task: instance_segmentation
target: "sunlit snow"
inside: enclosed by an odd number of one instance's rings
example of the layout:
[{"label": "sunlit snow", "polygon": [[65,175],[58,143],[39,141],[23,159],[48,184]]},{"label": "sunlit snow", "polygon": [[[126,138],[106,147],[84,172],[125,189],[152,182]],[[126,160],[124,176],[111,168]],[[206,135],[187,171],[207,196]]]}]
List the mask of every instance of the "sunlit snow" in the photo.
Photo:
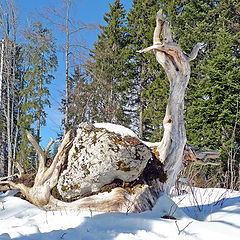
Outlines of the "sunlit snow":
[{"label": "sunlit snow", "polygon": [[[222,189],[209,189],[191,188],[186,187],[182,195],[178,196],[173,191],[172,200],[164,194],[162,194],[153,210],[138,214],[116,213],[96,213],[76,211],[46,212],[39,209],[28,202],[14,196],[14,190],[0,195],[0,239],[14,239],[23,240],[28,239],[61,240],[61,239],[70,240],[133,240],[188,239],[200,240],[213,239],[221,240],[232,239],[230,240],[239,239],[240,229],[240,193]],[[168,219],[160,218],[163,216],[172,216],[177,219]]]},{"label": "sunlit snow", "polygon": [[[177,239],[190,240],[205,240],[209,239],[216,240],[238,240],[240,235],[240,192],[234,192],[224,189],[215,189],[191,188],[186,186],[186,182],[183,178],[180,191],[173,188],[171,194],[171,198],[162,193],[152,211],[147,211],[139,214],[121,213],[93,213],[89,211],[63,211],[55,212],[51,211],[47,212],[43,211],[26,201],[14,196],[16,192],[12,191],[0,194],[0,240],[4,239],[29,240],[132,240],[158,240],[162,239],[173,240]],[[118,125],[102,123],[94,126],[100,128],[105,128],[112,132],[127,136],[137,137],[134,132],[122,126]],[[173,219],[162,218],[169,216]]]},{"label": "sunlit snow", "polygon": [[[97,128],[104,128],[108,130],[109,132],[113,132],[117,134],[120,134],[122,137],[129,136],[138,138],[137,134],[136,134],[130,129],[121,125],[114,124],[110,123],[96,123],[93,125]],[[153,143],[141,140],[143,143],[149,147],[153,146],[157,146],[159,143],[160,142]]]}]

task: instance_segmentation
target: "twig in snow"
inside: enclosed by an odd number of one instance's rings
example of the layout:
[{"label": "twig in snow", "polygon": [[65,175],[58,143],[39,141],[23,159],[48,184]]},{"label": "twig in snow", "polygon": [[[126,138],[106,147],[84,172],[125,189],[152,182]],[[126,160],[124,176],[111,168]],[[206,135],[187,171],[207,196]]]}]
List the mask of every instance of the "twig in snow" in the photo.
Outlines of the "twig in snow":
[{"label": "twig in snow", "polygon": [[89,208],[91,219],[93,215],[92,214],[92,210],[90,206],[89,207]]},{"label": "twig in snow", "polygon": [[61,237],[60,238],[60,239],[64,239],[64,237],[66,234],[67,233],[63,233]]},{"label": "twig in snow", "polygon": [[45,211],[46,224],[48,224],[47,211]]},{"label": "twig in snow", "polygon": [[4,202],[6,201],[1,201],[2,205],[2,210],[5,210]]},{"label": "twig in snow", "polygon": [[182,234],[180,233],[182,232],[194,221],[189,222],[184,228],[180,230],[180,229],[178,225],[177,221],[176,219],[175,223],[177,227],[178,231],[178,235]]}]

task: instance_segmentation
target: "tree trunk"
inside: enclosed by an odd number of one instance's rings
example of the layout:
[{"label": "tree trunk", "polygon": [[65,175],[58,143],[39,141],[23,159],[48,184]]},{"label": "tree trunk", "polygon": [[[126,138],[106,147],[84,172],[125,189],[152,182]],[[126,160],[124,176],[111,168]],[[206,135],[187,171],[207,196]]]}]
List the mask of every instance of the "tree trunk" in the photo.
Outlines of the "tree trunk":
[{"label": "tree trunk", "polygon": [[6,134],[4,126],[2,126],[1,131],[2,131],[1,134],[0,151],[0,177],[2,177],[6,176],[7,170],[6,153]]},{"label": "tree trunk", "polygon": [[[39,89],[40,94],[39,101],[39,107],[42,101],[42,94],[41,94],[43,82],[43,70],[44,72],[43,61],[44,55],[42,51],[41,65],[42,71],[40,80]],[[41,122],[41,117],[42,113],[41,109],[38,113],[37,120],[37,140],[39,144],[40,142],[40,138]],[[38,167],[38,156],[36,152],[36,157],[35,166],[36,170]]]},{"label": "tree trunk", "polygon": [[12,107],[13,101],[12,94],[11,94],[13,89],[11,79],[11,74],[12,62],[11,60],[12,56],[12,52],[11,43],[9,39],[7,46],[8,46],[8,54],[7,58],[8,62],[6,78],[6,86],[7,98],[6,109],[7,133],[7,137],[8,155],[8,176],[12,175],[12,126]]},{"label": "tree trunk", "polygon": [[[0,185],[14,189],[18,189],[25,195],[27,199],[40,208],[47,210],[78,209],[91,209],[95,211],[114,211],[139,212],[151,209],[154,205],[161,189],[169,192],[173,185],[177,175],[181,169],[184,156],[184,151],[186,143],[186,136],[183,113],[184,107],[184,95],[190,76],[190,66],[189,62],[195,58],[199,49],[203,44],[197,44],[189,56],[184,53],[177,44],[173,42],[170,28],[167,22],[163,20],[161,9],[157,15],[157,25],[155,29],[154,36],[153,46],[147,48],[140,51],[140,53],[154,50],[158,62],[162,65],[166,72],[170,82],[170,93],[163,123],[164,129],[164,136],[157,149],[160,161],[164,164],[164,169],[167,173],[167,180],[162,189],[162,184],[159,180],[159,171],[155,164],[160,164],[162,170],[162,165],[157,159],[153,157],[152,161],[156,161],[154,164],[149,160],[143,172],[146,170],[146,175],[151,178],[151,185],[145,184],[146,180],[136,188],[133,187],[130,192],[121,187],[116,187],[109,192],[99,193],[93,196],[85,197],[72,202],[67,203],[54,198],[51,192],[56,185],[60,174],[61,168],[66,161],[73,142],[69,132],[65,134],[64,139],[57,153],[49,167],[46,166],[47,153],[54,142],[53,140],[49,143],[45,151],[40,146],[30,133],[27,134],[29,140],[38,153],[39,159],[39,165],[33,185],[29,187],[23,184],[9,181],[0,182]],[[96,135],[88,129],[85,133],[93,136],[92,141],[95,146],[96,142]],[[122,162],[119,166],[121,171],[130,171]],[[117,142],[128,149],[124,142],[117,136]],[[161,31],[163,36],[163,42],[161,42]],[[89,170],[82,165],[82,169]],[[133,151],[138,159],[136,151]],[[165,176],[163,183],[166,179]],[[99,155],[103,153],[99,152]]]},{"label": "tree trunk", "polygon": [[170,92],[164,120],[163,119],[164,133],[163,137],[157,149],[159,153],[160,161],[164,163],[164,168],[167,173],[168,177],[167,183],[165,185],[165,191],[169,192],[175,181],[178,174],[182,168],[182,164],[186,142],[186,135],[183,112],[184,110],[184,100],[185,90],[188,84],[190,76],[190,61],[196,57],[198,51],[203,44],[197,44],[194,48],[192,53],[188,56],[182,51],[178,44],[173,41],[171,30],[167,22],[163,20],[162,10],[158,11],[156,21],[156,27],[154,33],[152,46],[139,51],[141,53],[153,50],[157,60],[165,70],[170,83]]},{"label": "tree trunk", "polygon": [[1,52],[0,79],[0,104],[2,127],[1,132],[3,142],[1,148],[1,161],[4,161],[5,167],[7,170],[6,174],[10,176],[13,172],[13,168],[12,161],[15,159],[18,142],[18,136],[19,132],[17,124],[19,117],[19,107],[21,102],[20,97],[18,94],[19,92],[18,84],[16,80],[16,22],[14,6],[14,1],[6,1],[6,5],[0,5],[0,15],[2,16],[0,20],[0,24],[3,36]]},{"label": "tree trunk", "polygon": [[67,1],[66,0],[67,7],[66,24],[65,28],[66,36],[65,56],[65,111],[64,128],[64,137],[68,130],[68,126],[69,118],[68,119],[69,111],[69,39],[70,35],[69,28],[69,13],[71,2]]},{"label": "tree trunk", "polygon": [[144,86],[143,88],[145,74],[146,70],[145,68],[145,64],[143,64],[142,67],[141,72],[142,70],[141,74],[140,87],[139,99],[140,98],[139,115],[139,137],[140,139],[144,139],[144,121],[143,117],[144,111],[144,105],[143,94]]},{"label": "tree trunk", "polygon": [[[1,133],[0,142],[0,177],[1,177],[5,176],[6,172],[6,164],[7,166],[5,159],[6,161],[5,156],[6,151],[5,142],[6,141],[5,138],[4,123],[1,119],[0,126]],[[2,117],[2,93],[3,79],[3,75],[4,57],[4,47],[5,49],[4,43],[4,39],[2,39],[1,50],[0,68],[0,117]]]},{"label": "tree trunk", "polygon": [[1,111],[2,101],[2,92],[3,76],[3,72],[4,56],[4,46],[5,48],[4,43],[4,39],[2,39],[1,53],[0,66],[0,109]]}]

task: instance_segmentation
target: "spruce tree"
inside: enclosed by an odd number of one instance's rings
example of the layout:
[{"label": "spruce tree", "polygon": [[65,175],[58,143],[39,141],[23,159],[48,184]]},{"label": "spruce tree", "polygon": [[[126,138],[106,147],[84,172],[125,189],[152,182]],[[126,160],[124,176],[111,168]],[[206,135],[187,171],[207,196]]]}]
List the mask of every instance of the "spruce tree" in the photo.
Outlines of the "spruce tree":
[{"label": "spruce tree", "polygon": [[239,156],[237,152],[239,144],[239,111],[238,104],[240,83],[239,76],[239,3],[233,0],[227,1],[217,1],[190,0],[186,1],[177,1],[174,10],[170,15],[171,23],[176,37],[181,46],[186,52],[198,41],[206,42],[206,47],[198,59],[192,63],[191,69],[192,69],[191,77],[186,97],[186,125],[188,138],[188,142],[203,149],[213,149],[221,151],[222,171],[218,168],[209,166],[203,168],[206,180],[214,175],[217,171],[222,172],[222,176],[232,168],[232,173],[228,174],[232,180],[226,179],[226,182],[232,182],[234,173],[234,166],[230,165],[233,161],[236,169],[239,163]]},{"label": "spruce tree", "polygon": [[132,107],[135,111],[135,127],[139,133],[139,137],[143,139],[154,140],[158,140],[161,138],[162,130],[162,122],[165,110],[168,91],[168,81],[164,71],[157,63],[154,55],[152,52],[141,55],[136,52],[138,50],[146,47],[152,45],[152,38],[155,25],[155,15],[159,8],[159,1],[155,0],[134,0],[128,16],[128,23],[127,25],[129,36],[128,35],[130,52],[129,59],[129,67],[127,72],[129,77],[132,81],[133,86],[132,89]]},{"label": "spruce tree", "polygon": [[[28,142],[25,134],[25,130],[36,129],[35,134],[38,142],[40,142],[40,129],[42,125],[45,125],[46,121],[46,117],[45,106],[50,106],[49,95],[50,97],[48,86],[51,82],[54,77],[53,74],[56,70],[57,64],[57,60],[55,43],[52,35],[50,31],[46,28],[44,28],[40,22],[36,22],[33,26],[31,30],[26,35],[26,44],[24,56],[25,69],[24,80],[24,87],[21,92],[24,102],[22,105],[22,117],[19,123],[21,125],[22,137],[21,145],[19,151],[19,158],[23,159],[23,155],[27,159],[29,154],[32,155],[32,150],[28,153],[24,152]],[[32,156],[29,157],[32,159]]]},{"label": "spruce tree", "polygon": [[91,114],[92,121],[104,121],[126,125],[128,125],[129,121],[127,115],[127,108],[126,104],[128,80],[125,73],[126,71],[126,30],[125,26],[126,18],[125,19],[126,13],[123,6],[119,0],[115,0],[113,4],[109,4],[110,11],[103,16],[106,23],[106,26],[100,26],[101,32],[98,36],[98,41],[94,44],[94,48],[91,53],[92,61],[88,63],[86,67],[91,74],[91,85],[94,92],[94,96],[93,103],[95,106]]},{"label": "spruce tree", "polygon": [[189,109],[189,134],[193,142],[199,141],[200,147],[206,147],[215,149],[219,149],[222,153],[221,159],[224,172],[227,172],[227,186],[232,188],[236,179],[236,175],[240,160],[239,155],[240,134],[239,129],[239,102],[240,80],[239,68],[240,64],[239,45],[239,5],[236,1],[221,1],[216,4],[214,9],[211,13],[215,20],[215,25],[212,31],[212,39],[209,43],[210,47],[209,53],[205,58],[200,70],[202,77],[199,82],[199,85],[194,97],[193,107]]},{"label": "spruce tree", "polygon": [[84,122],[89,120],[90,109],[92,104],[91,99],[92,95],[90,85],[88,81],[87,75],[78,67],[74,68],[74,73],[70,76],[69,81],[69,90],[70,88],[69,95],[69,120],[70,124],[73,128],[77,127],[79,123]]},{"label": "spruce tree", "polygon": [[50,97],[48,86],[51,82],[54,77],[53,74],[56,70],[57,64],[57,60],[55,43],[52,35],[50,31],[46,28],[44,28],[40,22],[33,25],[32,31],[27,35],[28,42],[26,47],[25,62],[27,66],[25,75],[25,79],[27,83],[27,87],[23,93],[26,96],[27,100],[26,104],[31,104],[33,120],[37,122],[37,136],[38,142],[40,139],[40,127],[45,124],[46,114],[44,108],[46,106],[50,106],[49,95]]}]

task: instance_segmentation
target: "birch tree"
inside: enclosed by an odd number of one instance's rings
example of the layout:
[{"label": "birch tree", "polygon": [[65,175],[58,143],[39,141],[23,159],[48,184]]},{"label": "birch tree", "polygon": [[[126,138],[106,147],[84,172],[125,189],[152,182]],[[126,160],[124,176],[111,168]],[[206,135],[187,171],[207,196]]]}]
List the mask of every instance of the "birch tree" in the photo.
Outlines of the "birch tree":
[{"label": "birch tree", "polygon": [[65,96],[63,100],[63,108],[62,108],[64,115],[64,119],[63,123],[64,127],[64,136],[69,128],[69,107],[70,95],[69,97],[70,92],[69,88],[70,84],[69,81],[70,74],[76,66],[81,64],[82,58],[82,52],[86,47],[84,43],[81,40],[80,32],[85,29],[90,28],[90,26],[84,23],[77,20],[73,13],[74,4],[74,0],[61,0],[62,6],[61,8],[47,8],[43,17],[48,20],[49,24],[56,26],[57,30],[59,30],[61,35],[61,39],[58,39],[57,43],[64,52],[65,64]]},{"label": "birch tree", "polygon": [[3,78],[3,71],[4,53],[4,39],[2,39],[1,43],[1,47],[0,64],[0,133],[1,131],[0,138],[0,177],[2,177],[4,176],[6,171],[5,170],[6,166],[5,161],[5,155],[6,151],[5,144],[5,139],[4,124],[2,112],[2,96]]},{"label": "birch tree", "polygon": [[[16,27],[16,18],[14,4],[14,0],[8,0],[0,4],[0,18],[1,34],[4,41],[4,58],[1,64],[3,64],[2,71],[2,84],[1,88],[2,110],[4,121],[2,132],[2,138],[6,138],[7,144],[7,174],[11,175],[13,169],[12,160],[16,158],[17,141],[19,134],[19,127],[15,124],[18,118],[20,113],[16,108],[20,103],[21,101],[18,94],[17,88],[18,82],[16,78],[16,58],[17,54],[16,37],[17,32]],[[1,146],[1,152],[3,158],[5,150]],[[4,132],[6,136],[3,136]]]}]

